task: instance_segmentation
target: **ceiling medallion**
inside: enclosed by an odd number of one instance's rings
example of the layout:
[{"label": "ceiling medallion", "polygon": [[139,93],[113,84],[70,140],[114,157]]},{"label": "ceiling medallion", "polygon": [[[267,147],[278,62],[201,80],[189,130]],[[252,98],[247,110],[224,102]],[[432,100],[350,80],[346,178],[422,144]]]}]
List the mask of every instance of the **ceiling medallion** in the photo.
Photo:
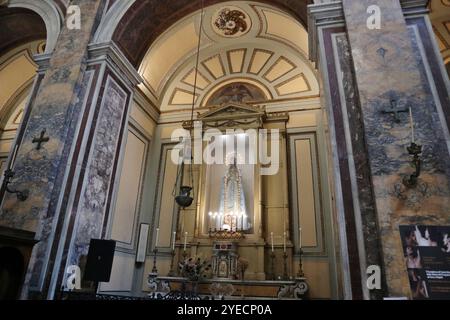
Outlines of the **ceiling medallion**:
[{"label": "ceiling medallion", "polygon": [[235,7],[227,7],[219,10],[213,17],[213,21],[212,26],[215,32],[220,35],[226,37],[239,37],[245,34],[250,30],[251,26],[251,20],[247,14],[243,12],[241,8]]}]

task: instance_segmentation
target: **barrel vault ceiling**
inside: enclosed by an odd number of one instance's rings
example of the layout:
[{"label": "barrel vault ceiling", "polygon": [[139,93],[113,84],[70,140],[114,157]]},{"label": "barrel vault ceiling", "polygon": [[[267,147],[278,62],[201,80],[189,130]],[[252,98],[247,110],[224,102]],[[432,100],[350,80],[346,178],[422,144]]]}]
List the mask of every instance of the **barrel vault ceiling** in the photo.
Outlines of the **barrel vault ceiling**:
[{"label": "barrel vault ceiling", "polygon": [[139,70],[146,83],[140,88],[155,100],[163,113],[189,109],[195,100],[195,107],[202,107],[213,93],[228,84],[236,82],[248,83],[261,89],[267,100],[294,99],[319,95],[319,86],[314,68],[307,59],[308,45],[308,34],[304,27],[292,17],[276,8],[260,3],[238,1],[223,3],[205,8],[196,91],[194,95],[196,55],[200,25],[200,13],[196,12],[178,22],[161,35],[149,49]]},{"label": "barrel vault ceiling", "polygon": [[430,3],[430,17],[436,37],[438,43],[439,49],[443,57],[446,64],[450,64],[450,0],[431,0]]}]

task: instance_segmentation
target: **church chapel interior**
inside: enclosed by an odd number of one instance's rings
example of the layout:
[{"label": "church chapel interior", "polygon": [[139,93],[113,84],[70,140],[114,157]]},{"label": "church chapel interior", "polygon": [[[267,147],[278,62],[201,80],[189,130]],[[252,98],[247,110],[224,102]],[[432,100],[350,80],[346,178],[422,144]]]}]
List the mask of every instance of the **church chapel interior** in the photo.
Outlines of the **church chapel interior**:
[{"label": "church chapel interior", "polygon": [[[260,299],[312,300],[450,299],[450,0],[329,0],[237,0],[0,0],[0,300],[103,299]],[[372,4],[381,9],[381,29],[368,26],[377,9],[367,10]],[[220,164],[205,161],[206,154],[219,143],[213,154],[223,160]],[[70,24],[78,13],[82,16],[79,29]],[[432,257],[439,267],[428,268],[426,257]],[[444,271],[449,273],[438,280],[431,275]],[[180,132],[191,134],[180,140]],[[270,163],[261,157],[265,150]],[[215,138],[206,137],[213,130]],[[201,162],[193,160],[200,153]]]}]

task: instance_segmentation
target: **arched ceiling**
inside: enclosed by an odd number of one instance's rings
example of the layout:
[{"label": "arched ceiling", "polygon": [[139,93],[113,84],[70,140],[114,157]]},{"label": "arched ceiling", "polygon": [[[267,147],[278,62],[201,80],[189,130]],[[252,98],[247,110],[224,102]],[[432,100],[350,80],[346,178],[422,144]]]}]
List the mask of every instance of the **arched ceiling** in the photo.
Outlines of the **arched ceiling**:
[{"label": "arched ceiling", "polygon": [[[156,0],[135,0],[127,12],[122,18],[114,32],[113,39],[129,60],[135,67],[139,66],[149,46],[166,30],[172,25],[181,19],[201,8],[202,0],[172,0],[168,1]],[[306,26],[307,16],[307,5],[313,2],[312,0],[255,0],[260,3],[265,3],[277,7],[290,14],[299,22]],[[227,2],[223,0],[204,0],[205,7],[206,6]]]},{"label": "arched ceiling", "polygon": [[435,32],[440,51],[443,56],[445,63],[450,64],[450,0],[435,0],[430,2],[430,18],[432,22],[434,32]]},{"label": "arched ceiling", "polygon": [[[275,7],[255,2],[233,1],[206,7],[204,18],[195,105],[202,108],[211,94],[230,83],[239,82],[257,86],[266,96],[268,100],[290,99],[308,96],[318,96],[319,86],[314,69],[307,58],[308,46],[308,35],[306,29],[291,16]],[[171,27],[156,40],[147,52],[139,70],[145,81],[143,91],[157,99],[162,112],[189,109],[193,100],[196,54],[200,22],[200,13],[196,12],[186,17]],[[225,22],[234,13],[235,18]]]},{"label": "arched ceiling", "polygon": [[58,7],[59,7],[62,12],[65,12],[68,6],[69,6],[69,1],[71,0],[53,0]]},{"label": "arched ceiling", "polygon": [[46,27],[44,22],[40,16],[34,12],[30,10],[19,8],[12,8],[0,7],[0,54],[1,54],[25,43],[46,38]]},{"label": "arched ceiling", "polygon": [[[45,40],[37,40],[17,47],[0,56],[0,128],[3,129],[2,124],[4,125],[7,118],[10,117],[11,112],[15,112],[17,116],[23,112],[14,109],[18,106],[23,109],[24,100],[28,97],[30,87],[36,74],[37,66],[32,57],[36,54],[42,54],[44,51]],[[16,124],[18,118],[16,116],[10,125]]]}]

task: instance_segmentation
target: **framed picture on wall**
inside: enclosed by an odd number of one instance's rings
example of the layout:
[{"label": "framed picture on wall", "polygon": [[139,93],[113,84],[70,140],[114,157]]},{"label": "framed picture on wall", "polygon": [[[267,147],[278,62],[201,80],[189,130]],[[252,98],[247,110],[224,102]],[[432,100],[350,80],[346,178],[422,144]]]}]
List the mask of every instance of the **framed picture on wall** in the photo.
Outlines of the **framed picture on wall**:
[{"label": "framed picture on wall", "polygon": [[149,224],[143,223],[141,223],[140,226],[138,242],[136,254],[136,262],[140,263],[144,263],[146,258],[146,253],[147,245],[149,230]]},{"label": "framed picture on wall", "polygon": [[404,254],[404,261],[410,284],[413,300],[448,300],[450,296],[450,226],[411,225],[409,226],[400,226],[400,231]]}]

